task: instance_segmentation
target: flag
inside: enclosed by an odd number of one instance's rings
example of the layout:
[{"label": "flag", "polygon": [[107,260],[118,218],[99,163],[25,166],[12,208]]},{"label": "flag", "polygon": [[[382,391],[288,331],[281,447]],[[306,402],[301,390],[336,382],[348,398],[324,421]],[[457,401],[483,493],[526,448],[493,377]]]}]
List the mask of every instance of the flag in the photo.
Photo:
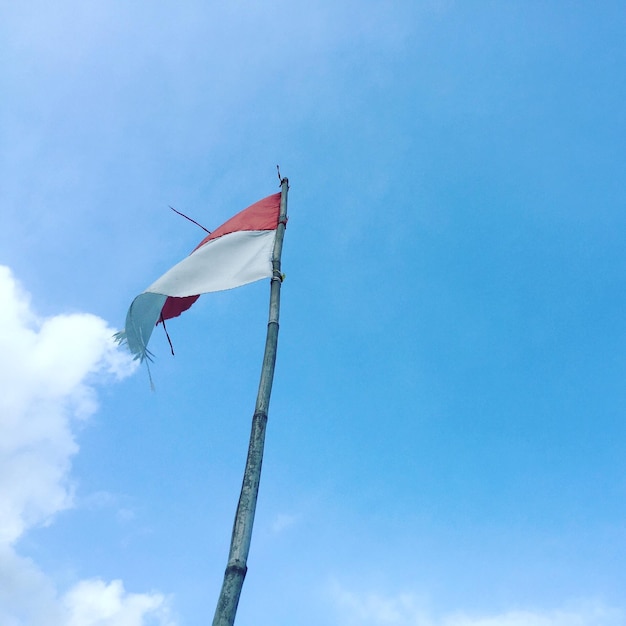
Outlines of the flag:
[{"label": "flag", "polygon": [[125,329],[115,335],[118,342],[127,344],[129,349],[136,359],[143,360],[149,356],[147,346],[154,327],[160,322],[177,316],[186,310],[204,293],[230,289],[272,276],[272,258],[275,238],[279,220],[281,194],[277,193],[256,202],[233,217],[208,235],[192,252],[188,257],[174,266],[133,300],[126,316]]}]

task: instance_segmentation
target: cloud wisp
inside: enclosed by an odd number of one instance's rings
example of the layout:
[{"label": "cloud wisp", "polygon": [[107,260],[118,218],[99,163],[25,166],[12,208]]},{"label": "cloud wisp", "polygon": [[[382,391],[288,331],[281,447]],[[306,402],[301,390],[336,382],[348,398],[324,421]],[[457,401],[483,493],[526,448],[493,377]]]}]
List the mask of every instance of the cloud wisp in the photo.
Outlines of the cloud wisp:
[{"label": "cloud wisp", "polygon": [[71,475],[71,459],[79,450],[75,434],[76,428],[97,410],[95,384],[119,380],[131,374],[135,366],[112,342],[113,330],[100,318],[90,314],[78,313],[41,319],[32,310],[29,296],[20,286],[8,267],[0,266],[0,388],[0,569],[0,624],[10,626],[142,626],[148,623],[163,626],[174,626],[165,596],[158,593],[128,593],[119,579],[106,583],[99,579],[81,580],[68,590],[58,591],[52,580],[30,559],[18,554],[15,544],[31,528],[52,523],[56,513],[72,507],[74,496]]},{"label": "cloud wisp", "polygon": [[402,593],[395,595],[387,595],[375,593],[358,593],[347,589],[336,583],[332,587],[331,596],[339,617],[337,624],[341,626],[541,626],[621,626],[626,618],[626,613],[622,610],[610,607],[598,601],[582,601],[563,608],[544,610],[529,610],[517,609],[489,615],[481,615],[458,611],[436,617],[416,594]]}]

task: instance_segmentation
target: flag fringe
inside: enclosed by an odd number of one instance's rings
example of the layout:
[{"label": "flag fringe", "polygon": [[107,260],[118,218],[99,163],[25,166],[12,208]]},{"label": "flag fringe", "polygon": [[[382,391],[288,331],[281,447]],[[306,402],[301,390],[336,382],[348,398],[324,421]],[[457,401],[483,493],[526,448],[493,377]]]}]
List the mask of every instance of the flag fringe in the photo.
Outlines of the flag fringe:
[{"label": "flag fringe", "polygon": [[148,349],[146,345],[142,345],[138,350],[131,350],[126,333],[126,330],[122,330],[113,335],[114,340],[118,345],[127,347],[133,356],[133,360],[138,360],[141,362],[147,361],[148,362],[154,362],[154,354]]}]

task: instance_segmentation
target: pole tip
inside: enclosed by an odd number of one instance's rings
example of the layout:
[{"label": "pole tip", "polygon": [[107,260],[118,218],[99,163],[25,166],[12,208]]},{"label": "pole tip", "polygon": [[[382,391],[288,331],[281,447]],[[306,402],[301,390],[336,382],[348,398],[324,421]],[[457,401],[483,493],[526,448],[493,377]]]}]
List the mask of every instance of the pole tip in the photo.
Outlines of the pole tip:
[{"label": "pole tip", "polygon": [[279,165],[276,165],[279,182],[280,186],[282,186],[284,182],[285,183],[286,183],[288,187],[288,182],[289,182],[287,177],[283,177],[281,176],[280,167]]}]

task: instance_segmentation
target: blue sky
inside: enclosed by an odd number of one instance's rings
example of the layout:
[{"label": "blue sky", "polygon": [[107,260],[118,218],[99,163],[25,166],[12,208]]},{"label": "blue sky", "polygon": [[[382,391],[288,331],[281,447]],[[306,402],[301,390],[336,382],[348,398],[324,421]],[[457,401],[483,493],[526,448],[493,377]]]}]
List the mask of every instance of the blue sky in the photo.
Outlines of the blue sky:
[{"label": "blue sky", "polygon": [[14,626],[198,626],[211,620],[222,577],[243,468],[265,337],[268,281],[201,298],[189,312],[168,324],[177,355],[172,359],[162,332],[153,335],[155,393],[151,393],[145,368],[134,370],[108,339],[122,325],[130,300],[202,240],[203,232],[167,209],[170,204],[212,229],[243,208],[278,189],[275,165],[291,180],[279,346],[257,518],[237,624],[421,626],[609,626],[626,625],[626,428],[624,144],[626,139],[625,8],[621,2],[326,2],[146,3],[0,2],[0,235],[1,343],[3,508],[0,514],[0,622]]}]

